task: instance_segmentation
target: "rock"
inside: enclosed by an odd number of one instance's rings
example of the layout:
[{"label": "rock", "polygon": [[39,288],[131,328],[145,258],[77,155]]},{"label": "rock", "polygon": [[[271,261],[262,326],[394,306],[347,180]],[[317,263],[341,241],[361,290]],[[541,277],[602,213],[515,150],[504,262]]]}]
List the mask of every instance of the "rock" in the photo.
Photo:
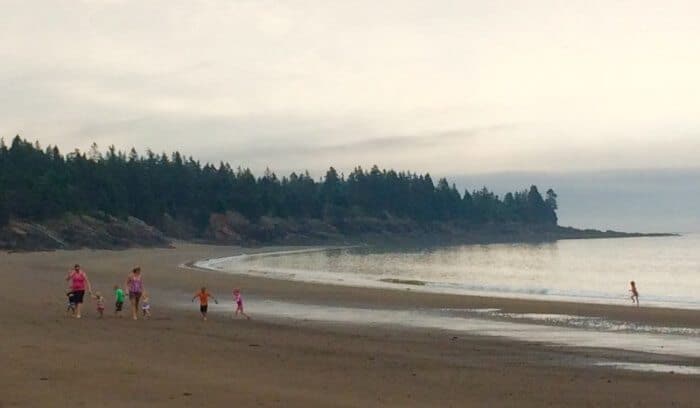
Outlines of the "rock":
[{"label": "rock", "polygon": [[62,217],[41,223],[31,222],[11,221],[6,227],[0,228],[0,249],[29,251],[41,250],[91,248],[110,249],[121,249],[131,247],[166,247],[169,243],[168,239],[157,229],[136,218],[119,219],[102,213],[96,213],[92,215],[82,215],[68,214]]}]

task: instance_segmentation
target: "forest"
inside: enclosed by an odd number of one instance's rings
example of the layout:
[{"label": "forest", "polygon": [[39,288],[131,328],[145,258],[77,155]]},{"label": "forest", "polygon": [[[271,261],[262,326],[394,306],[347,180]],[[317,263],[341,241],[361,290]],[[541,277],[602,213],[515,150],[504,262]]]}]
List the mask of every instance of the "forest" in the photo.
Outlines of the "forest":
[{"label": "forest", "polygon": [[42,148],[38,142],[32,143],[18,136],[9,145],[0,140],[0,227],[13,219],[39,221],[59,217],[65,214],[86,214],[100,212],[117,217],[133,216],[159,228],[166,216],[189,223],[199,229],[206,227],[212,214],[234,211],[253,221],[265,216],[292,219],[321,219],[330,224],[342,223],[357,217],[387,218],[394,217],[421,223],[458,221],[463,224],[475,225],[509,223],[557,225],[557,195],[551,188],[542,196],[536,186],[506,194],[502,198],[485,188],[461,192],[443,177],[435,183],[430,175],[403,171],[383,170],[375,166],[368,170],[358,167],[345,176],[331,167],[322,178],[315,180],[308,172],[292,173],[281,178],[269,170],[256,177],[249,169],[222,162],[217,165],[197,161],[178,152],[157,154],[148,149],[142,156],[134,148],[128,152],[118,151],[112,146],[102,152],[95,143],[88,152],[73,151],[64,155],[54,146]]}]

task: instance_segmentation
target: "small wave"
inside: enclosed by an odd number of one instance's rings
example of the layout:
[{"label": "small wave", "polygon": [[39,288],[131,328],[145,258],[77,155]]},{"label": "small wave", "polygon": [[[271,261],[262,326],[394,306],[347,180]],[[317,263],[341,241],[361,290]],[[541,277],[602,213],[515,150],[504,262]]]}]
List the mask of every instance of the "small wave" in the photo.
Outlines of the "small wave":
[{"label": "small wave", "polygon": [[409,285],[420,286],[424,286],[428,283],[427,282],[418,280],[398,279],[394,278],[382,278],[384,279],[379,279],[379,281],[389,283],[404,284]]},{"label": "small wave", "polygon": [[619,362],[600,362],[595,364],[596,366],[607,367],[611,367],[619,369],[628,370],[650,372],[655,372],[688,375],[700,375],[700,367],[694,366],[678,365],[647,363]]},{"label": "small wave", "polygon": [[497,309],[463,309],[466,313],[485,315],[498,319],[504,319],[520,321],[541,322],[545,324],[600,331],[659,334],[689,336],[696,336],[700,337],[700,329],[684,327],[674,327],[658,326],[613,320],[609,320],[601,317],[558,314],[522,313],[504,313]]}]

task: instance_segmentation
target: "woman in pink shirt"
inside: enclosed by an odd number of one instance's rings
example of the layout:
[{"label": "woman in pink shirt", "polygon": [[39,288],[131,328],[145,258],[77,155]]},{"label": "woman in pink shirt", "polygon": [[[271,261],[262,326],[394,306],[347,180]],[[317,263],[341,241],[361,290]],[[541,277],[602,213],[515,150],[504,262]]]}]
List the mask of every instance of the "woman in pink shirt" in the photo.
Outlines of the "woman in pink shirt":
[{"label": "woman in pink shirt", "polygon": [[138,265],[132,271],[127,278],[126,282],[126,286],[128,291],[128,295],[131,303],[132,309],[132,316],[133,320],[138,320],[138,315],[139,305],[144,288],[142,280],[141,269]]},{"label": "woman in pink shirt", "polygon": [[66,281],[70,281],[70,287],[73,294],[73,299],[76,305],[75,318],[81,318],[81,309],[86,288],[89,294],[91,294],[91,286],[86,273],[82,270],[78,264],[75,264],[73,269],[68,274],[65,279]]}]

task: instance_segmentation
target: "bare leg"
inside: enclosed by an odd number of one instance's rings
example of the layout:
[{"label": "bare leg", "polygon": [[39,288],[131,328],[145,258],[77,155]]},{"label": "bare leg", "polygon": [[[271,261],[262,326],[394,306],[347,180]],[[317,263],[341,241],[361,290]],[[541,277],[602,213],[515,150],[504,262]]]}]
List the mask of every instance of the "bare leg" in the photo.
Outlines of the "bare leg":
[{"label": "bare leg", "polygon": [[75,317],[77,318],[81,318],[81,315],[82,303],[78,303],[76,304]]},{"label": "bare leg", "polygon": [[236,311],[236,315],[240,314],[239,313],[247,319],[250,320],[250,318],[244,311],[243,306],[239,306]]},{"label": "bare leg", "polygon": [[138,318],[137,313],[138,305],[138,301],[136,297],[131,297],[130,300],[132,312],[132,318],[133,320],[137,320]]}]

